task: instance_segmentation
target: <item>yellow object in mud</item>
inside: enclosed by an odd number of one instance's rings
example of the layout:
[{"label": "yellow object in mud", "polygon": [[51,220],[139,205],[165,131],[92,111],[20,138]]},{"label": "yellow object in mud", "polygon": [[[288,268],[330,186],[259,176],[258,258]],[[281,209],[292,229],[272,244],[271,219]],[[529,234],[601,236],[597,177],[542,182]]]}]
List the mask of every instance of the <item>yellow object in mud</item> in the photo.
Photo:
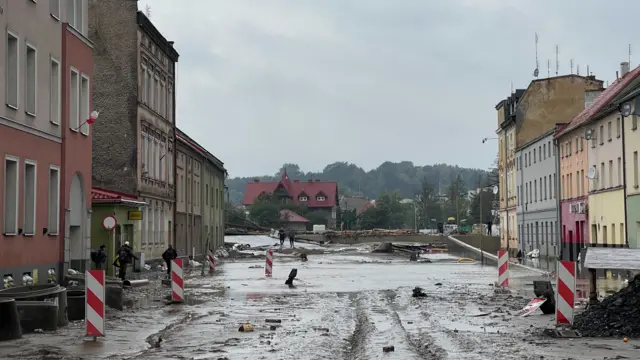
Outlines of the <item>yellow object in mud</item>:
[{"label": "yellow object in mud", "polygon": [[254,330],[254,329],[253,325],[249,323],[244,323],[246,324],[243,324],[239,327],[238,331],[243,332],[253,332]]},{"label": "yellow object in mud", "polygon": [[457,260],[457,263],[470,262],[475,262],[475,260],[470,258],[461,258]]}]

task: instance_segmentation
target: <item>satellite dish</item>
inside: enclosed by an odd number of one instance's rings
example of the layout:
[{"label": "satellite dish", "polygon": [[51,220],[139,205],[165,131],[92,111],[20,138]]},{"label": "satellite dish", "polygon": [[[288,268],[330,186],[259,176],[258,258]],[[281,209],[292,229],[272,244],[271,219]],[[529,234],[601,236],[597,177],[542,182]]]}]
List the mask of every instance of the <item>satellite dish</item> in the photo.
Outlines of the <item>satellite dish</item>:
[{"label": "satellite dish", "polygon": [[631,115],[631,105],[630,103],[626,103],[622,105],[620,110],[622,115],[622,116],[627,117]]},{"label": "satellite dish", "polygon": [[596,178],[596,168],[594,167],[590,167],[588,171],[587,176],[588,179],[592,180]]},{"label": "satellite dish", "polygon": [[494,186],[493,189],[493,194],[498,194],[499,189],[498,186]]}]

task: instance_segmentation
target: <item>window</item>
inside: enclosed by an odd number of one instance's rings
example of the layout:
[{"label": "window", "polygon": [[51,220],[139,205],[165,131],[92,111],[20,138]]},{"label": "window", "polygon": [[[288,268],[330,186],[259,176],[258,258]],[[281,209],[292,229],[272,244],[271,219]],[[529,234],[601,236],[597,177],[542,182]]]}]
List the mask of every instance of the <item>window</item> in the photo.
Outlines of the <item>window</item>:
[{"label": "window", "polygon": [[525,183],[525,204],[528,204],[529,202],[529,195],[528,197],[529,191],[529,184],[527,183]]},{"label": "window", "polygon": [[556,184],[557,182],[557,174],[554,173],[553,177],[554,175],[552,186],[552,193],[555,199],[556,193],[556,191],[558,191]]},{"label": "window", "polygon": [[19,70],[20,72],[19,63],[19,41],[18,36],[8,31],[7,36],[6,61],[6,104],[12,108],[17,109],[19,105]]},{"label": "window", "polygon": [[164,117],[166,117],[166,92],[165,83],[161,81],[160,86],[160,102],[159,100],[160,106],[159,113]]},{"label": "window", "polygon": [[169,179],[169,184],[173,184],[174,180],[174,162],[173,145],[170,141],[169,143],[168,150],[168,155],[167,153],[169,165],[168,163]]},{"label": "window", "polygon": [[537,202],[538,201],[537,194],[538,193],[537,190],[537,180],[534,180],[534,202]]},{"label": "window", "polygon": [[148,82],[147,75],[147,69],[146,65],[142,64],[141,65],[141,101],[146,104],[148,103],[148,95],[147,80]]},{"label": "window", "polygon": [[615,186],[614,182],[613,173],[613,160],[610,160],[609,163],[609,180],[608,184],[610,188],[611,187]]},{"label": "window", "polygon": [[546,146],[546,144],[543,144],[543,149],[542,151],[544,159],[546,159],[547,155]]},{"label": "window", "polygon": [[622,176],[622,170],[621,157],[618,157],[617,162],[618,167],[617,168],[617,185],[620,186],[624,185],[623,179]]},{"label": "window", "polygon": [[586,195],[588,191],[588,190],[584,188],[584,178],[585,180],[584,170],[581,170],[580,173],[580,180],[579,180],[582,185],[581,185],[582,187],[583,195]]},{"label": "window", "polygon": [[49,0],[50,4],[50,13],[52,17],[59,20],[60,18],[60,0]]},{"label": "window", "polygon": [[539,157],[539,161],[542,161],[543,157],[542,147],[540,146],[539,145],[538,151]]},{"label": "window", "polygon": [[535,165],[537,159],[536,154],[536,149],[534,149],[533,152],[533,161]]},{"label": "window", "polygon": [[78,131],[79,125],[79,116],[80,106],[79,102],[80,94],[80,78],[79,74],[76,69],[71,68],[70,72],[69,99],[69,124],[70,128],[74,131]]},{"label": "window", "polygon": [[85,35],[84,30],[84,17],[83,15],[84,11],[83,0],[67,0],[67,20],[68,24],[81,34]]},{"label": "window", "polygon": [[617,118],[616,123],[616,137],[619,138],[621,137],[621,119],[619,118]]},{"label": "window", "polygon": [[60,63],[58,60],[51,58],[50,61],[50,115],[50,122],[54,124],[59,125],[61,116],[61,88]]},{"label": "window", "polygon": [[89,78],[83,75],[81,76],[80,97],[79,102],[80,110],[79,114],[81,123],[84,123],[81,128],[81,133],[88,136],[89,132],[90,124],[86,123],[90,116],[90,82]]},{"label": "window", "polygon": [[603,226],[602,227],[602,236],[603,244],[607,245],[608,243],[608,239],[607,226],[605,225]]},{"label": "window", "polygon": [[148,147],[147,142],[147,135],[144,129],[141,133],[141,164],[142,176],[145,177],[144,171],[145,173],[147,165],[147,158]]},{"label": "window", "polygon": [[569,194],[568,198],[573,198],[573,175],[574,174],[570,173],[568,179],[569,187],[568,196]]},{"label": "window", "polygon": [[159,98],[160,100],[159,80],[158,76],[156,75],[155,74],[154,79],[153,86],[154,90],[152,102],[153,104],[152,109],[157,112],[159,112],[160,103]]},{"label": "window", "polygon": [[37,92],[37,49],[33,46],[27,43],[26,48],[26,61],[25,68],[26,66],[25,77],[25,112],[33,116],[36,116]]},{"label": "window", "polygon": [[36,163],[32,161],[26,160],[24,170],[24,204],[23,208],[24,210],[23,231],[24,235],[34,235],[36,231],[36,191],[37,185],[36,181],[37,177]]},{"label": "window", "polygon": [[167,110],[168,116],[167,114],[167,119],[171,121],[173,121],[173,84],[169,81],[168,88],[168,93]]},{"label": "window", "polygon": [[305,196],[300,196],[298,200],[302,202],[305,202],[309,199]]},{"label": "window", "polygon": [[582,185],[579,171],[576,171],[576,195],[577,197],[582,196]]},{"label": "window", "polygon": [[548,198],[548,194],[547,190],[548,192],[547,183],[547,178],[545,175],[544,182],[544,200],[547,200]]},{"label": "window", "polygon": [[600,145],[603,145],[604,143],[604,126],[602,125],[600,125]]},{"label": "window", "polygon": [[614,242],[615,244],[616,238],[615,224],[611,224],[611,236],[612,242]]},{"label": "window", "polygon": [[48,187],[49,185],[48,204],[48,233],[52,235],[57,235],[59,226],[59,215],[60,193],[60,171],[58,167],[54,166],[50,166],[49,171],[49,180]]},{"label": "window", "polygon": [[631,115],[631,121],[632,125],[631,129],[634,130],[636,130],[638,126],[638,119],[637,115]]},{"label": "window", "polygon": [[575,140],[575,147],[576,153],[580,151],[580,146],[579,137],[576,137]]},{"label": "window", "polygon": [[634,151],[633,154],[633,163],[634,175],[633,173],[634,179],[634,188],[638,188],[639,184],[639,178],[638,159],[638,151]]},{"label": "window", "polygon": [[[205,184],[205,205],[209,206],[209,185],[207,184]],[[205,232],[206,234],[206,231]]]},{"label": "window", "polygon": [[561,197],[562,199],[566,199],[565,179],[565,175],[562,175],[561,178],[562,183],[561,184]]},{"label": "window", "polygon": [[605,176],[605,165],[603,161],[601,164],[600,175],[600,179],[601,185],[600,183],[600,188],[603,189],[606,187]]},{"label": "window", "polygon": [[160,144],[159,139],[155,138],[154,137],[154,142],[153,147],[154,145],[153,171],[154,169],[153,175],[154,179],[159,179],[160,165],[160,156],[161,158],[160,149]]},{"label": "window", "polygon": [[165,181],[166,179],[165,166],[166,160],[167,162],[165,148],[166,141],[164,141],[160,143],[160,153],[159,166],[160,176],[159,176],[161,181]]},{"label": "window", "polygon": [[317,196],[316,199],[318,201],[324,201],[327,199],[323,196]]},{"label": "window", "polygon": [[544,200],[543,199],[543,182],[541,177],[540,179],[539,183],[540,197],[540,201]]},{"label": "window", "polygon": [[611,141],[612,139],[612,123],[610,120],[607,125],[608,135],[608,141]]},{"label": "window", "polygon": [[4,235],[16,235],[18,232],[18,213],[19,205],[18,201],[19,187],[19,160],[17,157],[7,156],[5,158],[4,171],[4,219],[3,217],[4,231]]},{"label": "window", "polygon": [[147,105],[151,108],[153,108],[154,104],[153,103],[154,96],[153,79],[153,73],[154,71],[152,67],[149,67],[147,71],[147,80],[146,85],[148,89],[147,92]]}]

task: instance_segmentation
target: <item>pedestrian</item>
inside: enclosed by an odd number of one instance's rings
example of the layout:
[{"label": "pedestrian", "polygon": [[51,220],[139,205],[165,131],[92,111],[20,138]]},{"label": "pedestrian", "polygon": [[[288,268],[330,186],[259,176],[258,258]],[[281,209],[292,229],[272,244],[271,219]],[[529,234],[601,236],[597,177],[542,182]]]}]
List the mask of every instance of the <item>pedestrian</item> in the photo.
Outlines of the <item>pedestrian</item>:
[{"label": "pedestrian", "polygon": [[169,244],[168,247],[162,255],[163,260],[166,262],[167,268],[167,275],[169,276],[171,273],[171,260],[176,259],[178,256],[177,251],[173,248],[171,244]]},{"label": "pedestrian", "polygon": [[280,248],[282,248],[286,237],[286,234],[283,228],[280,228],[278,232],[279,236],[280,244]]},{"label": "pedestrian", "polygon": [[517,254],[516,257],[519,263],[522,264],[523,260],[523,254],[521,249],[519,249]]},{"label": "pedestrian", "polygon": [[129,264],[131,264],[133,259],[139,259],[133,252],[127,240],[120,248],[118,252],[118,257],[116,261],[119,263],[119,276],[122,281],[124,281],[126,277],[126,271]]},{"label": "pedestrian", "polygon": [[293,248],[294,248],[295,236],[295,231],[291,228],[290,227],[288,235],[290,243],[290,247]]},{"label": "pedestrian", "polygon": [[91,251],[91,258],[94,263],[97,270],[101,270],[107,258],[106,252],[105,250],[106,246],[103,244],[104,245],[100,245],[99,249]]}]

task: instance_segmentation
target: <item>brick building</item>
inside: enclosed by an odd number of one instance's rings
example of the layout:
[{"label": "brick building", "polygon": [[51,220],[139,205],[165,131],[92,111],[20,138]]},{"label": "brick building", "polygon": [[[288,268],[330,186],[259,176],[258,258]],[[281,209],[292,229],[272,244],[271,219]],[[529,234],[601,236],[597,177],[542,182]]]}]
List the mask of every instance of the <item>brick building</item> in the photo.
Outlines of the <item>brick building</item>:
[{"label": "brick building", "polygon": [[38,282],[47,282],[47,270],[54,269],[58,274],[70,267],[83,270],[89,262],[89,243],[92,136],[90,126],[84,123],[89,117],[91,110],[92,55],[93,47],[87,36],[87,0],[64,1],[8,1],[1,5],[0,25],[4,32],[4,46],[0,46],[0,81],[4,86],[0,87],[0,151],[3,161],[0,171],[3,188],[0,192],[1,213],[0,252],[0,274],[19,280],[24,273],[39,273]]},{"label": "brick building", "polygon": [[102,190],[131,195],[146,203],[142,217],[126,229],[121,229],[122,236],[133,240],[134,250],[144,253],[147,259],[159,258],[168,244],[173,242],[175,232],[175,161],[175,71],[179,55],[172,45],[137,7],[137,1],[111,1],[89,0],[90,38],[95,42],[94,67],[95,77],[93,99],[95,107],[104,112],[94,128],[93,155],[93,185]]}]

